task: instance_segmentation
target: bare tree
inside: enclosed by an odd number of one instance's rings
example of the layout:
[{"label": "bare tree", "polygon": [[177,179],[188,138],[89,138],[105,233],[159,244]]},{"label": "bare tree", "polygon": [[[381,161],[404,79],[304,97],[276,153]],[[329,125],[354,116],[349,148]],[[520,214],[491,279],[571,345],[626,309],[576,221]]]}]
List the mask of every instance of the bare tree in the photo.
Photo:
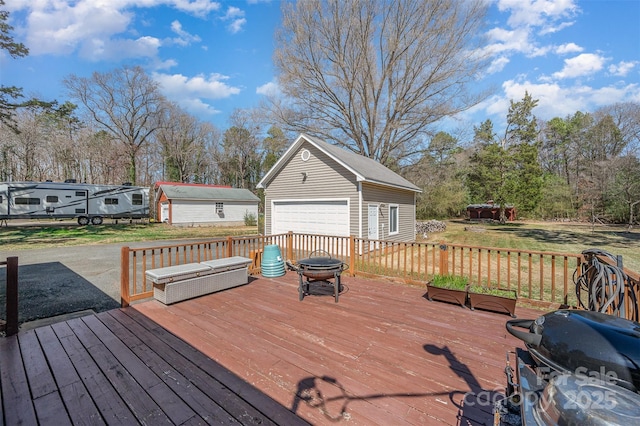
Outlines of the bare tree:
[{"label": "bare tree", "polygon": [[283,2],[283,25],[276,35],[275,61],[284,98],[271,100],[271,109],[279,125],[286,131],[303,131],[331,141],[386,164],[391,161],[406,158],[420,151],[429,134],[429,126],[441,119],[468,109],[484,98],[484,94],[470,94],[467,89],[487,63],[479,37],[487,8],[487,2],[472,0],[409,0],[398,2],[379,0],[303,0],[294,4]]},{"label": "bare tree", "polygon": [[620,132],[624,147],[624,152],[632,154],[636,156],[640,154],[640,103],[628,102],[623,102],[603,107],[596,111],[596,115],[609,115]]},{"label": "bare tree", "polygon": [[233,112],[230,118],[232,126],[224,132],[221,144],[215,153],[215,160],[220,169],[220,182],[239,188],[254,190],[259,180],[261,170],[262,154],[258,136],[260,128],[251,110],[238,110]]},{"label": "bare tree", "polygon": [[631,230],[636,220],[636,216],[635,212],[640,202],[640,161],[637,157],[630,155],[615,158],[610,161],[609,168],[616,173],[611,183],[611,197],[613,201],[627,208],[625,213],[629,232]]},{"label": "bare tree", "polygon": [[115,140],[120,144],[129,162],[129,181],[135,184],[137,176],[137,156],[143,146],[148,143],[153,133],[161,127],[161,118],[165,102],[159,91],[158,86],[144,71],[141,67],[124,67],[104,74],[94,72],[90,78],[85,78],[74,75],[65,78],[63,82],[73,99],[77,99],[88,111],[93,120],[103,128]]},{"label": "bare tree", "polygon": [[58,177],[56,171],[55,162],[51,154],[49,141],[51,133],[51,127],[49,123],[49,118],[55,109],[55,103],[47,103],[39,101],[31,101],[14,113],[14,125],[9,127],[13,134],[7,133],[5,146],[9,149],[2,153],[8,155],[2,159],[11,163],[10,172],[8,178],[12,180],[37,180],[54,179]]},{"label": "bare tree", "polygon": [[156,137],[162,147],[164,174],[169,180],[181,182],[193,182],[199,180],[207,150],[211,147],[212,143],[210,138],[212,129],[209,125],[200,122],[194,117],[183,111],[176,104],[168,104],[162,121],[167,124],[157,132]]}]

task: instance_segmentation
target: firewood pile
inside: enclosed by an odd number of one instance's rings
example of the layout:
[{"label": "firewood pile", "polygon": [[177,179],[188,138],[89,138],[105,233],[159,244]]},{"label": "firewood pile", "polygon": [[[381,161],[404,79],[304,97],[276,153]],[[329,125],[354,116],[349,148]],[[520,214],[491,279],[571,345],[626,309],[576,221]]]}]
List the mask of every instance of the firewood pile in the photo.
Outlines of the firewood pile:
[{"label": "firewood pile", "polygon": [[446,230],[446,223],[442,221],[434,220],[429,220],[422,222],[416,222],[416,234],[421,235],[426,239],[429,233],[441,232]]}]

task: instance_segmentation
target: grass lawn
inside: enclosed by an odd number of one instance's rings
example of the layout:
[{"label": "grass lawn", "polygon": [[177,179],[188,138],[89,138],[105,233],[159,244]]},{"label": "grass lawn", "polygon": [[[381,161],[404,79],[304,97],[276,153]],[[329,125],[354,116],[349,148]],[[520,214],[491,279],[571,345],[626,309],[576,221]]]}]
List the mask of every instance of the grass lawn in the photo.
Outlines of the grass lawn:
[{"label": "grass lawn", "polygon": [[634,229],[630,233],[624,225],[618,226],[592,225],[585,223],[546,222],[518,222],[501,225],[496,223],[472,223],[463,220],[447,222],[447,228],[445,232],[429,234],[426,240],[418,236],[420,241],[433,241],[472,246],[518,249],[522,250],[580,254],[583,250],[594,249],[605,251],[615,256],[622,255],[624,266],[636,272],[640,272],[640,229]]},{"label": "grass lawn", "polygon": [[[443,232],[429,234],[426,240],[418,235],[418,241],[439,242],[463,245],[578,254],[587,249],[596,249],[623,256],[624,267],[640,273],[640,229],[627,232],[626,226],[609,226],[580,223],[548,222],[518,222],[505,224],[487,223],[473,223],[463,220],[447,221],[447,229]],[[57,246],[185,239],[205,240],[230,236],[257,235],[257,227],[240,227],[236,228],[216,227],[173,227],[161,223],[107,224],[81,227],[72,222],[48,223],[28,222],[24,227],[10,221],[8,227],[0,227],[0,249],[4,253],[10,250],[16,250]]]},{"label": "grass lawn", "polygon": [[20,250],[60,246],[82,245],[89,244],[105,244],[147,241],[152,242],[162,240],[187,239],[208,240],[230,236],[257,235],[257,227],[175,227],[161,223],[105,224],[97,226],[79,226],[74,222],[66,221],[53,224],[49,222],[40,224],[36,222],[22,226],[9,222],[9,227],[0,227],[0,251],[5,252],[11,250]]}]

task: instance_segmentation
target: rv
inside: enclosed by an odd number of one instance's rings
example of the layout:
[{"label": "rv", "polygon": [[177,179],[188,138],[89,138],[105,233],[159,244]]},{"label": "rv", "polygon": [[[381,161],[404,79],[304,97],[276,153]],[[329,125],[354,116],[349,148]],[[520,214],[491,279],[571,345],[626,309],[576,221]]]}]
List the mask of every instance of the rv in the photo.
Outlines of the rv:
[{"label": "rv", "polygon": [[63,182],[0,182],[0,220],[17,219],[77,219],[79,225],[102,224],[104,218],[121,219],[132,219],[149,218],[149,188],[132,186],[127,184],[119,185],[99,185],[79,183],[70,180]]}]

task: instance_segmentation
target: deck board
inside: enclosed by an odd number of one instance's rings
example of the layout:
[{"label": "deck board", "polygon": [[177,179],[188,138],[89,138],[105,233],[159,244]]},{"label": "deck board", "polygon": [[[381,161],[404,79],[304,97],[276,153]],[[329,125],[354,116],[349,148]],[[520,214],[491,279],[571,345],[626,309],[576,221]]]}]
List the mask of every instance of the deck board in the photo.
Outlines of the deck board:
[{"label": "deck board", "polygon": [[[51,325],[52,330],[58,336],[59,340],[74,368],[77,372],[89,394],[99,411],[100,418],[109,424],[123,425],[130,424],[135,418],[116,390],[102,372],[80,340],[74,333],[68,322]],[[93,412],[90,418],[98,417]]]},{"label": "deck board", "polygon": [[35,409],[31,402],[31,398],[25,398],[24,395],[30,395],[27,378],[23,361],[17,339],[10,338],[0,339],[0,377],[2,392],[2,399],[4,416],[6,424],[37,424],[37,419]]},{"label": "deck board", "polygon": [[[520,342],[507,333],[504,326],[510,316],[481,310],[472,311],[456,305],[428,301],[424,296],[427,289],[389,282],[343,277],[347,289],[336,304],[330,295],[308,296],[302,301],[297,300],[297,274],[288,272],[284,277],[258,279],[243,287],[167,306],[154,301],[134,305],[135,310],[183,339],[313,424],[330,424],[343,421],[352,424],[461,424],[462,419],[469,424],[491,424],[493,420],[490,403],[478,404],[475,395],[491,398],[500,394],[505,386],[504,369],[506,352],[521,346]],[[519,308],[515,312],[521,316],[534,318],[544,312]]]},{"label": "deck board", "polygon": [[[3,424],[191,424],[330,425],[338,423],[353,425],[470,425],[493,424],[491,405],[485,401],[500,395],[504,387],[505,353],[522,345],[505,331],[506,315],[479,310],[471,311],[452,304],[427,301],[424,288],[344,276],[345,291],[336,304],[331,294],[308,296],[299,302],[295,272],[276,278],[253,278],[250,284],[167,306],[151,299],[129,307],[59,322],[0,339],[0,418]],[[521,318],[534,318],[544,312],[518,308],[516,312]]]}]

